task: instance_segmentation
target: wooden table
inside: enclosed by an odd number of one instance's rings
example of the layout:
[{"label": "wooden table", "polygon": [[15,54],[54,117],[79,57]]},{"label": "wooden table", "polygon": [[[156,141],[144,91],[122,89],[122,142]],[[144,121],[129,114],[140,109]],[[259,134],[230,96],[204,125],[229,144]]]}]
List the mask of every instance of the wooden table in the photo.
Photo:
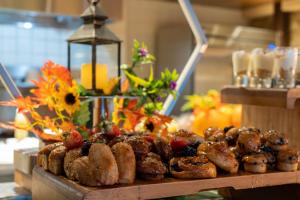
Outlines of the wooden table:
[{"label": "wooden table", "polygon": [[194,194],[200,191],[221,188],[233,188],[237,190],[257,188],[280,185],[300,183],[300,171],[294,172],[272,172],[264,174],[251,174],[242,172],[237,175],[228,175],[212,179],[184,180],[171,178],[167,178],[160,182],[156,182],[136,180],[135,184],[131,185],[121,185],[106,187],[84,187],[62,176],[57,176],[45,171],[39,167],[35,167],[33,171],[33,180],[32,195],[34,200],[40,199],[47,200],[77,200],[81,199],[96,200],[106,200],[121,199],[125,200],[146,199],[151,199],[168,197]]}]

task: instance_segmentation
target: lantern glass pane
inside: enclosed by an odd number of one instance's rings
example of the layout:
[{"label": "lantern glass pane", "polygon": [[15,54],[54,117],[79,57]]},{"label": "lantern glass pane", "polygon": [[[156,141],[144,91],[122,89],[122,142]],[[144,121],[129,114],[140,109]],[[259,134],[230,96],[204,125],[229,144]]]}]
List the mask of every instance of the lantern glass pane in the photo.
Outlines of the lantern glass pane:
[{"label": "lantern glass pane", "polygon": [[118,76],[118,45],[116,44],[113,44],[109,45],[98,45],[97,48],[97,63],[99,64],[103,64],[107,65],[108,69],[108,76],[110,77],[114,77]]}]

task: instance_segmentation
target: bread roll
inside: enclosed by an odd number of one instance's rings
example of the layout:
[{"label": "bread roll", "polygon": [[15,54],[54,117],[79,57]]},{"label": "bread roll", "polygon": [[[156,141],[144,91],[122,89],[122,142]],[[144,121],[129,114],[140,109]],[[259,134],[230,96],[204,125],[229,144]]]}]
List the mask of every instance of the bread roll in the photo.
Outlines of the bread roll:
[{"label": "bread roll", "polygon": [[136,173],[136,162],[135,155],[132,148],[129,144],[122,142],[120,142],[112,146],[112,151],[116,160],[118,168],[119,176],[119,183],[133,183],[135,179]]}]

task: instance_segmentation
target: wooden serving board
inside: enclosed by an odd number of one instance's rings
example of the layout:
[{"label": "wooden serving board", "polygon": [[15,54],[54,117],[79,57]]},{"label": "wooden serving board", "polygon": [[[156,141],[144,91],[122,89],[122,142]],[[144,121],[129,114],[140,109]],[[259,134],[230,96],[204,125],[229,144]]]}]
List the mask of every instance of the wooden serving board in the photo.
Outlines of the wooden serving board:
[{"label": "wooden serving board", "polygon": [[300,183],[300,171],[294,172],[271,172],[263,174],[252,174],[241,172],[236,175],[224,175],[217,178],[211,179],[185,180],[170,178],[166,178],[162,181],[156,182],[136,180],[135,184],[129,185],[120,185],[105,187],[88,187],[82,186],[62,176],[56,176],[48,172],[41,168],[36,166],[33,171],[32,195],[34,200],[40,199],[47,200],[54,200],[58,199],[63,200],[76,200],[81,199],[96,200],[106,200],[121,199],[125,200],[146,199],[151,199],[168,197],[194,194],[200,191],[222,188],[247,189],[280,185],[291,184],[296,184]]}]

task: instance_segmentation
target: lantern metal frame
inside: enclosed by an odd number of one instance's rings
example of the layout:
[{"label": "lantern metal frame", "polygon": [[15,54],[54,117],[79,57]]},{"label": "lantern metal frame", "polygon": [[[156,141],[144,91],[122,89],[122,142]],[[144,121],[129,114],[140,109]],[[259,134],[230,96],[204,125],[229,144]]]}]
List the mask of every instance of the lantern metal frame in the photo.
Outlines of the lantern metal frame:
[{"label": "lantern metal frame", "polygon": [[[121,77],[121,44],[122,42],[115,34],[105,27],[109,20],[107,16],[98,4],[101,0],[89,0],[90,5],[83,13],[80,17],[83,21],[83,25],[70,36],[67,40],[68,45],[67,46],[67,58],[68,56],[67,64],[68,70],[71,71],[71,44],[77,44],[88,45],[92,47],[91,53],[92,75],[91,73],[92,79],[92,90],[97,92],[96,85],[96,74],[97,52],[97,46],[103,45],[107,45],[116,44],[117,46],[117,66],[118,68],[117,73],[118,77]],[[119,82],[120,87],[121,89],[121,82]]]}]

